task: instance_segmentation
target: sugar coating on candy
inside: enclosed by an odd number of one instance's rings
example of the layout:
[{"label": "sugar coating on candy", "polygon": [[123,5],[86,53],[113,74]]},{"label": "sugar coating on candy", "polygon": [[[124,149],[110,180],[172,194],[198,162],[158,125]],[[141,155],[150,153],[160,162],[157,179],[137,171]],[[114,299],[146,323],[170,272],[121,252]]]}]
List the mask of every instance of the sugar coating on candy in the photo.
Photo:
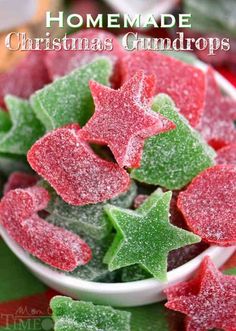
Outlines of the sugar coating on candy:
[{"label": "sugar coating on candy", "polygon": [[92,150],[87,143],[81,140],[79,133],[80,131],[79,126],[74,125],[58,129],[49,133],[36,142],[32,147],[28,153],[28,162],[35,171],[50,183],[57,193],[66,202],[73,205],[82,205],[101,202],[117,196],[123,192],[127,191],[130,184],[130,179],[128,173],[122,169],[115,163],[106,161],[98,157]]},{"label": "sugar coating on candy", "polygon": [[204,241],[222,246],[236,245],[236,207],[235,203],[236,197],[236,167],[233,165],[217,165],[207,169],[198,175],[187,188],[187,189],[179,194],[178,201],[178,207],[183,214],[189,228],[195,233],[202,237]]},{"label": "sugar coating on candy", "polygon": [[12,96],[7,96],[5,99],[6,105],[8,109],[10,117],[12,123],[8,131],[0,132],[0,153],[17,154],[24,155],[38,138],[44,134],[44,128],[35,115],[28,101]]},{"label": "sugar coating on candy", "polygon": [[96,239],[102,239],[108,235],[112,228],[111,224],[108,219],[104,209],[105,204],[109,202],[113,205],[119,206],[125,208],[129,208],[132,204],[137,191],[137,188],[134,182],[132,182],[127,192],[125,192],[116,197],[105,202],[93,204],[82,206],[73,206],[66,203],[61,198],[57,196],[51,207],[49,211],[50,215],[47,217],[47,221],[56,225],[67,229],[77,234],[83,234]]},{"label": "sugar coating on candy", "polygon": [[11,174],[8,179],[8,180],[4,186],[4,190],[3,193],[5,194],[11,190],[13,190],[17,188],[25,188],[30,187],[36,185],[36,184],[38,180],[37,176],[30,174],[22,172],[17,171],[12,173]]},{"label": "sugar coating on candy", "polygon": [[74,71],[65,77],[58,79],[49,85],[45,86],[42,90],[37,91],[31,98],[31,102],[36,115],[44,125],[48,131],[52,130],[70,123],[78,123],[83,126],[92,114],[94,106],[88,83],[92,79],[107,86],[109,77],[111,73],[111,63],[105,59],[100,59]]},{"label": "sugar coating on candy", "polygon": [[236,131],[234,123],[236,119],[236,101],[227,96],[223,96],[217,83],[215,79],[214,71],[210,67],[206,74],[207,87],[206,92],[206,97],[205,106],[203,114],[201,121],[197,127],[199,131],[203,136],[208,143],[216,149],[220,148],[231,143],[236,143]]},{"label": "sugar coating on candy", "polygon": [[214,151],[202,140],[198,132],[189,126],[186,120],[179,114],[172,101],[169,97],[163,94],[159,94],[155,99],[152,107],[155,112],[159,113],[175,123],[177,129],[148,138],[145,143],[140,168],[132,170],[131,177],[141,182],[157,185],[172,190],[182,188],[187,184],[199,173],[206,168],[214,164],[213,160],[215,155]]},{"label": "sugar coating on candy", "polygon": [[236,277],[234,276],[223,275],[220,271],[219,272],[211,261],[209,257],[205,257],[195,278],[187,282],[183,282],[173,286],[166,290],[165,291],[168,300],[166,307],[173,310],[178,311],[186,315],[186,331],[204,331],[211,330],[216,328],[228,331],[234,331],[236,324]]},{"label": "sugar coating on candy", "polygon": [[199,242],[199,237],[191,233],[173,226],[169,222],[169,208],[171,197],[171,192],[164,193],[158,192],[154,198],[152,195],[152,203],[146,202],[147,210],[143,210],[134,211],[108,205],[105,209],[117,232],[115,238],[103,261],[108,264],[109,271],[112,271],[127,266],[138,264],[144,268],[154,276],[162,281],[166,280],[167,272],[167,258],[169,251],[194,243]]},{"label": "sugar coating on candy", "polygon": [[139,72],[125,83],[119,90],[114,90],[103,86],[95,82],[90,82],[90,87],[95,103],[95,113],[86,125],[82,129],[80,134],[82,138],[91,142],[108,145],[112,152],[116,160],[121,167],[125,167],[135,168],[139,166],[145,139],[155,134],[157,134],[176,128],[173,123],[160,114],[153,112],[149,107],[153,93],[153,89],[155,81],[153,76],[146,76],[141,72]]},{"label": "sugar coating on candy", "polygon": [[199,122],[204,108],[205,92],[205,78],[203,73],[200,69],[168,56],[160,53],[149,51],[137,51],[127,55],[121,60],[121,70],[124,82],[131,78],[138,70],[143,70],[147,74],[154,74],[156,78],[155,93],[165,93],[173,99],[176,105],[180,109],[180,113],[187,118],[192,126],[195,127]]},{"label": "sugar coating on candy", "polygon": [[5,107],[4,97],[9,94],[17,96],[26,99],[28,99],[32,93],[41,88],[46,84],[50,83],[50,80],[47,69],[44,62],[45,53],[42,51],[32,51],[18,64],[11,70],[7,72],[0,74],[0,106]]},{"label": "sugar coating on candy", "polygon": [[216,163],[219,164],[231,164],[236,165],[236,144],[231,144],[222,148],[217,151]]},{"label": "sugar coating on candy", "polygon": [[130,331],[130,321],[131,315],[129,312],[117,310],[109,306],[94,305],[93,303],[80,301],[73,301],[71,298],[59,296],[56,296],[51,300],[50,305],[53,313],[52,316],[55,323],[54,330],[57,331],[73,331],[71,330],[81,331]]},{"label": "sugar coating on candy", "polygon": [[148,197],[148,195],[146,194],[138,194],[135,199],[134,202],[134,209],[136,209],[141,206]]},{"label": "sugar coating on candy", "polygon": [[37,212],[45,208],[50,198],[47,191],[42,188],[34,186],[35,187],[24,189],[18,189],[8,192],[3,198],[0,204],[0,221],[12,238],[21,246],[30,253],[46,263],[58,269],[70,271],[81,265],[88,263],[91,258],[91,251],[88,245],[78,236],[64,229],[60,228],[48,223],[38,216]]},{"label": "sugar coating on candy", "polygon": [[9,114],[10,113],[8,113],[2,109],[0,107],[0,140],[6,131],[7,132],[10,129],[11,125],[11,120]]},{"label": "sugar coating on candy", "polygon": [[[47,53],[45,60],[46,65],[48,69],[51,80],[65,75],[69,73],[73,70],[88,64],[96,60],[101,57],[108,58],[111,62],[113,66],[113,74],[112,80],[115,83],[119,83],[119,70],[117,62],[124,54],[124,50],[119,42],[113,34],[106,31],[102,31],[97,29],[86,29],[78,32],[74,34],[70,35],[70,38],[78,38],[82,40],[85,38],[89,41],[83,41],[83,45],[94,45],[92,50],[69,50],[51,51]],[[110,46],[103,47],[103,43],[109,43],[110,39],[112,42],[112,50]],[[72,43],[69,39],[66,43],[67,47],[70,47]]]}]

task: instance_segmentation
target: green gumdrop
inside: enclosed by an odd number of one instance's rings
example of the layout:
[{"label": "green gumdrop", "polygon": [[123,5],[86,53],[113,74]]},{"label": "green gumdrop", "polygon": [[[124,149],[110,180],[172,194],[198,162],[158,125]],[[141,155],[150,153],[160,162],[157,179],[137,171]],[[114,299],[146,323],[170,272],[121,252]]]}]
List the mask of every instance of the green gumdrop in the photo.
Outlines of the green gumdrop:
[{"label": "green gumdrop", "polygon": [[75,301],[68,297],[56,296],[51,300],[50,305],[53,313],[52,316],[55,323],[54,330],[57,331],[130,331],[130,323],[131,315],[129,312],[118,310],[116,310],[109,306],[94,305],[93,303],[80,301]]},{"label": "green gumdrop", "polygon": [[[82,206],[73,206],[66,203],[59,197],[56,198],[49,211],[51,213],[47,220],[47,221],[56,225],[67,229],[77,234],[84,234],[91,237],[99,240],[107,236],[111,230],[112,226],[108,219],[106,214],[104,211],[105,202],[101,203],[93,204]],[[137,193],[137,188],[134,181],[127,192],[123,193],[117,197],[108,201],[113,205],[120,206],[125,208],[129,208],[132,204],[135,197]]]},{"label": "green gumdrop", "polygon": [[126,267],[121,270],[121,281],[124,282],[130,282],[142,280],[152,278],[152,275],[143,268],[142,268],[138,265],[131,265],[133,266]]},{"label": "green gumdrop", "polygon": [[4,137],[5,132],[9,131],[11,127],[11,120],[8,112],[5,111],[0,108],[0,138],[1,140],[3,135]]},{"label": "green gumdrop", "polygon": [[138,264],[159,280],[165,281],[167,277],[167,259],[170,251],[191,244],[201,241],[199,237],[189,232],[172,225],[169,221],[169,209],[171,197],[171,191],[163,194],[156,194],[156,201],[153,200],[152,204],[148,205],[148,209],[141,212],[119,208],[108,204],[105,209],[110,219],[117,231],[117,233],[113,242],[104,258],[104,262],[108,264],[108,269],[111,271],[124,267]]},{"label": "green gumdrop", "polygon": [[180,189],[187,184],[203,170],[213,165],[214,163],[215,152],[207,145],[196,131],[188,125],[187,121],[179,114],[170,98],[166,95],[160,93],[154,100],[152,108],[154,111],[158,112],[172,121],[176,124],[176,129],[171,131],[154,136],[146,140],[145,144],[140,168],[132,170],[131,177],[139,181],[164,187],[171,190]]},{"label": "green gumdrop", "polygon": [[[28,101],[21,99],[17,97],[8,95],[5,99],[5,101],[10,117],[12,123],[8,131],[0,134],[0,152],[5,153],[21,155],[27,154],[27,152],[37,139],[41,137],[44,133],[44,129],[42,125],[38,120],[35,115]],[[9,122],[6,119],[5,124],[9,126]]]},{"label": "green gumdrop", "polygon": [[117,272],[109,272],[107,265],[103,263],[103,259],[105,254],[112,242],[114,235],[110,234],[109,236],[104,238],[101,240],[97,240],[87,237],[83,238],[92,250],[92,258],[90,262],[84,266],[80,266],[70,273],[74,277],[90,281],[99,282],[108,282],[110,283],[115,282],[117,276]]},{"label": "green gumdrop", "polygon": [[79,123],[82,127],[91,116],[93,111],[94,106],[93,101],[88,84],[90,80],[94,80],[104,85],[108,85],[112,69],[110,62],[106,59],[100,59],[76,70],[66,76],[58,79],[49,85],[38,91],[31,97],[31,101],[35,114],[44,125],[48,131],[72,123]]}]

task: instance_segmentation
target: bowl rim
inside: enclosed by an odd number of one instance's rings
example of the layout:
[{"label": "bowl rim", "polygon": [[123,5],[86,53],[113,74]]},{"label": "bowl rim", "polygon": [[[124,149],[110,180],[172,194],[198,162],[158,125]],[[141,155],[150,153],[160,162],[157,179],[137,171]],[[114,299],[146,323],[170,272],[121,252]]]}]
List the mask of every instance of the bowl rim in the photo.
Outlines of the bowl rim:
[{"label": "bowl rim", "polygon": [[[43,264],[32,258],[29,253],[19,246],[8,234],[0,223],[0,234],[5,242],[15,255],[34,273],[39,275],[45,279],[51,280],[60,286],[69,287],[75,290],[79,290],[96,293],[110,294],[127,293],[133,292],[137,293],[154,288],[157,286],[165,288],[167,284],[171,284],[175,283],[179,275],[185,275],[187,269],[194,271],[200,264],[204,256],[208,256],[213,259],[222,254],[228,254],[229,257],[235,252],[236,246],[224,247],[212,245],[196,257],[184,264],[172,270],[167,273],[167,282],[161,282],[154,278],[149,278],[147,279],[129,282],[115,283],[106,283],[90,281],[75,277],[53,269],[49,266]],[[231,97],[236,100],[236,90],[232,84],[220,74],[215,71],[216,79],[222,91]],[[194,65],[205,71],[209,66],[198,60],[192,65]]]}]

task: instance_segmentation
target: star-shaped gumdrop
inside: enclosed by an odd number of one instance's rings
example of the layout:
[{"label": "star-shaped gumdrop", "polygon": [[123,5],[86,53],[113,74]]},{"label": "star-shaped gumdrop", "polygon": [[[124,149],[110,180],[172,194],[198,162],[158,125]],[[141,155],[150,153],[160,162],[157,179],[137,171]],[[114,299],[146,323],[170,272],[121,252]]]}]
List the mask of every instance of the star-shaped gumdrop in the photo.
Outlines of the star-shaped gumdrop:
[{"label": "star-shaped gumdrop", "polygon": [[174,129],[175,125],[169,120],[160,114],[153,112],[149,106],[153,95],[155,81],[154,76],[146,76],[141,72],[139,72],[130,79],[118,90],[114,90],[99,84],[93,81],[90,82],[90,87],[95,104],[95,113],[86,125],[82,129],[80,133],[82,138],[91,142],[108,145],[112,152],[116,160],[121,167],[125,167],[135,168],[139,167],[145,139],[153,135]]},{"label": "star-shaped gumdrop", "polygon": [[71,271],[79,265],[83,265],[89,262],[91,258],[91,249],[80,237],[73,233],[48,223],[37,214],[37,212],[45,209],[50,199],[48,192],[43,188],[34,186],[26,189],[18,189],[9,191],[2,199],[0,205],[0,222],[4,227],[10,236],[21,246],[31,254],[35,256],[44,262],[56,268],[67,271]]},{"label": "star-shaped gumdrop", "polygon": [[236,143],[236,129],[234,123],[236,119],[236,101],[229,97],[222,94],[215,78],[214,72],[210,67],[206,74],[206,95],[205,106],[203,114],[201,121],[197,127],[200,132],[208,143],[216,149],[218,149],[231,143]]},{"label": "star-shaped gumdrop", "polygon": [[117,231],[115,238],[104,259],[104,262],[107,263],[110,271],[131,265],[138,264],[149,272],[155,277],[163,281],[166,280],[167,272],[167,263],[168,253],[172,250],[200,241],[199,237],[189,232],[172,225],[169,221],[169,211],[171,196],[171,191],[163,194],[159,193],[151,197],[152,201],[145,200],[145,208],[143,205],[136,211],[128,210],[109,205],[104,208]]},{"label": "star-shaped gumdrop", "polygon": [[236,331],[236,277],[234,276],[223,275],[220,271],[218,271],[212,262],[209,257],[205,257],[195,278],[187,282],[180,283],[171,287],[165,291],[168,300],[166,307],[173,310],[178,311],[186,315],[186,331],[205,331],[215,329],[215,328],[227,331]]},{"label": "star-shaped gumdrop", "polygon": [[235,203],[236,199],[236,166],[232,165],[217,165],[207,169],[199,174],[192,182],[185,191],[182,191],[179,195],[177,204],[185,219],[189,228],[195,233],[202,237],[204,241],[222,246],[236,245],[236,207]]},{"label": "star-shaped gumdrop", "polygon": [[31,166],[34,170],[51,184],[51,185],[62,198],[66,202],[73,205],[83,205],[101,202],[114,197],[127,190],[130,184],[130,179],[128,173],[113,162],[109,162],[102,159],[96,155],[87,143],[80,139],[80,129],[78,125],[69,125],[69,126],[57,129],[49,133],[36,142],[32,147],[28,153],[28,160]]}]

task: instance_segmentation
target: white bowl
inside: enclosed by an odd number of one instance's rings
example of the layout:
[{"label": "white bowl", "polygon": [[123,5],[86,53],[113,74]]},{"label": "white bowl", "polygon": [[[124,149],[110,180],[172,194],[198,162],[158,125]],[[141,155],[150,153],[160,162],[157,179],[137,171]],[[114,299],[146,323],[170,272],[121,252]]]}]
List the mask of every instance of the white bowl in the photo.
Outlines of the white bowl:
[{"label": "white bowl", "polygon": [[[235,247],[222,247],[212,246],[195,258],[183,265],[169,272],[168,273],[168,280],[165,284],[153,279],[148,279],[139,281],[123,283],[101,283],[82,280],[62,273],[54,270],[36,261],[13,240],[9,236],[3,227],[0,225],[0,234],[8,246],[12,251],[39,279],[50,287],[58,291],[63,294],[76,298],[89,301],[96,303],[122,307],[145,305],[160,301],[165,298],[163,290],[173,284],[189,279],[194,273],[199,266],[204,256],[208,255],[215,263],[219,267],[224,264],[227,260],[235,251]],[[219,85],[226,94],[236,99],[236,90],[230,83],[219,74],[216,77]],[[198,61],[197,65],[205,71],[206,65]]]}]

